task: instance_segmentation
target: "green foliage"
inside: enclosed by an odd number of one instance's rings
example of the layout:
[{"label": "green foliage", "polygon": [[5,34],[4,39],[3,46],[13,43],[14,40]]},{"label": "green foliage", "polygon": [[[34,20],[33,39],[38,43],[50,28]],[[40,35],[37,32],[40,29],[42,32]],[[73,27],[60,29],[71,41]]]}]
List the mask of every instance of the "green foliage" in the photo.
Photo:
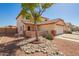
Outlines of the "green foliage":
[{"label": "green foliage", "polygon": [[36,21],[37,22],[41,22],[42,19],[41,16],[42,15],[44,11],[47,11],[45,10],[52,6],[52,3],[42,3],[44,4],[40,3],[23,3],[21,4],[22,8],[22,14],[25,18],[26,16],[26,19],[28,19],[32,21],[32,22]]},{"label": "green foliage", "polygon": [[45,37],[46,39],[51,40],[53,39],[51,34],[48,33]]},{"label": "green foliage", "polygon": [[65,31],[65,33],[72,34],[72,31]]},{"label": "green foliage", "polygon": [[[35,25],[35,31],[36,39],[38,39],[37,30],[37,25],[36,27],[37,23],[37,22],[41,22],[42,19],[41,16],[43,13],[43,12],[47,11],[45,10],[52,6],[51,2],[50,4],[48,3],[42,3],[44,4],[36,3],[23,3],[21,4],[22,8],[22,13],[20,14],[24,15],[22,16],[29,20],[31,20],[31,23],[32,21]],[[51,39],[50,36],[49,39]]]},{"label": "green foliage", "polygon": [[40,4],[42,5],[42,9],[45,9],[50,7],[51,5],[52,7],[52,3],[46,3],[44,4]]}]

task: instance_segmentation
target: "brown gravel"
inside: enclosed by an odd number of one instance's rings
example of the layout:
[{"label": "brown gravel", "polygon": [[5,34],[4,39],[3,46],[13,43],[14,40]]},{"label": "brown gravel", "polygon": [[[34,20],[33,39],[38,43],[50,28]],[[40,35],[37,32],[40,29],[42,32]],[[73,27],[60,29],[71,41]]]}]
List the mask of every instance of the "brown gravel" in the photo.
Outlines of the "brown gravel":
[{"label": "brown gravel", "polygon": [[3,36],[1,37],[0,38],[0,44],[2,44],[14,41],[14,40],[18,40],[14,37],[8,36]]},{"label": "brown gravel", "polygon": [[[14,37],[7,36],[4,36],[0,37],[0,45],[3,44],[7,45],[5,46],[1,46],[6,48],[2,49],[3,50],[5,51],[3,51],[2,52],[0,48],[0,52],[0,56],[25,56],[26,55],[25,52],[18,47],[14,47],[13,49],[13,46],[15,46],[19,40]],[[41,52],[36,52],[38,53],[29,54],[29,56],[45,56],[47,55]],[[21,39],[20,41],[22,41]],[[9,48],[10,48],[10,49],[9,50]],[[5,50],[5,49],[6,49],[7,50]]]},{"label": "brown gravel", "polygon": [[[47,56],[59,56],[64,55],[60,53],[56,47],[54,47],[54,45],[51,40],[46,39],[42,37],[39,37],[40,44],[39,42],[39,44],[35,44],[31,43],[26,44],[27,40],[25,40],[19,43],[21,45],[21,49],[26,52],[26,55],[34,53],[41,52],[45,54],[47,54]],[[31,39],[27,39],[30,40],[34,40],[36,38],[29,38]],[[38,55],[38,54],[37,53],[37,55]],[[42,56],[42,55],[41,54],[41,56]]]},{"label": "brown gravel", "polygon": [[54,38],[53,43],[55,43],[57,48],[64,54],[68,56],[79,56],[79,43],[71,41],[59,39],[55,39]]},{"label": "brown gravel", "polygon": [[[25,55],[25,52],[23,51],[18,47],[16,47],[16,43],[18,42],[17,38],[9,36],[4,36],[0,37],[0,45],[3,44],[4,44],[6,45],[1,47],[5,47],[1,50],[0,48],[0,55],[4,56],[8,55],[9,56],[13,55],[14,56],[21,56]],[[3,51],[2,52],[2,50],[3,50]]]}]

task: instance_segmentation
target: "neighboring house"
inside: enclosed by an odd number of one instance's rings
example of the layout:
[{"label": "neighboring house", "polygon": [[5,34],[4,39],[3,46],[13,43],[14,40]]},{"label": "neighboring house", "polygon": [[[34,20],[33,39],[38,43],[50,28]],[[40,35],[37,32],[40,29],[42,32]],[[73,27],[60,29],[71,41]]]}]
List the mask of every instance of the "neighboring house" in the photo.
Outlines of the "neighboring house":
[{"label": "neighboring house", "polygon": [[68,27],[68,31],[79,31],[79,27],[70,23],[66,23],[67,27]]},{"label": "neighboring house", "polygon": [[72,27],[73,27],[71,23],[66,23],[67,29],[68,31],[72,31]]},{"label": "neighboring house", "polygon": [[[42,17],[42,19],[43,19],[41,23],[37,23],[38,28],[38,32],[44,31],[48,31],[51,32],[53,30],[57,31],[56,32],[56,34],[63,34],[65,30],[66,32],[67,28],[67,27],[65,23],[62,19],[58,18],[57,19],[49,20],[48,18]],[[26,35],[31,35],[29,36],[34,35],[34,22],[33,24],[30,20],[26,20],[26,18],[23,18],[21,14],[21,13],[17,16],[16,20],[17,18],[17,22],[18,34],[24,34],[25,32]],[[31,34],[29,34],[29,33],[30,33]]]}]

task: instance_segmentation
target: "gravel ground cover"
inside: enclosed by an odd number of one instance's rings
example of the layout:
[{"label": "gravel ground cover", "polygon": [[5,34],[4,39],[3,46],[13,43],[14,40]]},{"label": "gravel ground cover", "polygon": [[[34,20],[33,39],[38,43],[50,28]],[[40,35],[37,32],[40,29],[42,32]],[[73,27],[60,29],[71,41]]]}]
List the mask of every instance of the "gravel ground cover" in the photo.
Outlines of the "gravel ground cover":
[{"label": "gravel ground cover", "polygon": [[[29,43],[22,46],[21,45],[21,49],[26,53],[26,55],[32,54],[31,55],[38,52],[41,52],[47,55],[48,56],[55,56],[60,55],[58,56],[64,55],[59,51],[58,50],[52,42],[52,41],[46,39],[42,37],[39,37],[40,42],[43,42],[39,44],[37,44]],[[23,41],[18,44],[26,43],[26,41]]]},{"label": "gravel ground cover", "polygon": [[[8,36],[1,36],[0,39],[0,43],[1,41],[0,46],[0,56],[53,56],[51,55],[56,56],[60,55],[58,56],[63,55],[55,46],[52,42],[52,41],[46,39],[42,37],[38,37],[40,38],[40,42],[43,42],[40,44],[36,44],[28,43],[34,40],[34,38],[30,39],[31,40],[27,39],[26,39],[22,37],[17,38]],[[4,45],[5,45],[5,46],[4,47]],[[20,47],[17,47],[18,46]]]},{"label": "gravel ground cover", "polygon": [[57,49],[61,51],[64,55],[69,56],[79,56],[79,43],[77,42],[66,40],[62,39],[64,40],[60,39],[54,39],[52,42],[56,45]]}]

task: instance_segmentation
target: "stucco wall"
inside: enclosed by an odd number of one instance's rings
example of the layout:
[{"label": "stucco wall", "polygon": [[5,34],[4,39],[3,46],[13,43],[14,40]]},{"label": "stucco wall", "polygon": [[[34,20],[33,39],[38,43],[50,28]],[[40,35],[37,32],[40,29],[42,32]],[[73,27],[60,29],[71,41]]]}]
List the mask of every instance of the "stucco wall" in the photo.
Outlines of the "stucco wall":
[{"label": "stucco wall", "polygon": [[65,25],[64,21],[60,21],[62,20],[59,21],[55,23],[51,24],[40,25],[39,28],[40,26],[40,30],[49,30],[47,31],[55,30],[56,26],[62,26],[63,27],[63,31],[67,30],[67,26]]},{"label": "stucco wall", "polygon": [[13,35],[17,33],[17,28],[15,27],[16,28],[10,27],[3,27],[1,28],[0,29],[0,35]]},{"label": "stucco wall", "polygon": [[[64,31],[67,30],[67,27],[63,21],[58,21],[58,22],[50,24],[38,25],[39,29],[39,31],[48,31],[55,30],[56,26],[63,26],[63,29]],[[34,25],[28,25],[26,23],[25,28],[26,32],[27,31],[28,26],[30,26],[32,32],[34,29]]]},{"label": "stucco wall", "polygon": [[30,31],[34,31],[34,25],[26,24],[25,23],[24,30],[24,31],[28,31],[28,25],[30,27]]},{"label": "stucco wall", "polygon": [[[48,24],[38,25],[39,29],[39,31],[48,31],[55,30],[55,27],[58,25],[63,26],[64,31],[67,30],[67,26],[65,25],[64,21],[60,20],[58,22],[54,23],[50,24],[52,23]],[[24,23],[20,20],[24,20],[24,19],[21,14],[17,19],[17,22],[18,34],[23,34],[23,31],[28,31],[28,26],[30,26],[30,31],[34,31],[34,25],[28,24],[22,24]],[[45,19],[42,20],[45,21]],[[22,28],[22,29],[21,30],[21,28]]]},{"label": "stucco wall", "polygon": [[57,25],[63,26],[63,30],[66,31],[67,29],[67,27],[65,23],[63,22],[65,21],[59,21],[56,23],[54,24]]},{"label": "stucco wall", "polygon": [[21,15],[17,18],[17,22],[18,34],[23,34],[23,27],[24,25],[21,20],[23,20],[22,15]]},{"label": "stucco wall", "polygon": [[41,25],[39,26],[41,31],[48,31],[53,30],[55,26],[54,25],[56,24],[44,24],[46,25]]}]

